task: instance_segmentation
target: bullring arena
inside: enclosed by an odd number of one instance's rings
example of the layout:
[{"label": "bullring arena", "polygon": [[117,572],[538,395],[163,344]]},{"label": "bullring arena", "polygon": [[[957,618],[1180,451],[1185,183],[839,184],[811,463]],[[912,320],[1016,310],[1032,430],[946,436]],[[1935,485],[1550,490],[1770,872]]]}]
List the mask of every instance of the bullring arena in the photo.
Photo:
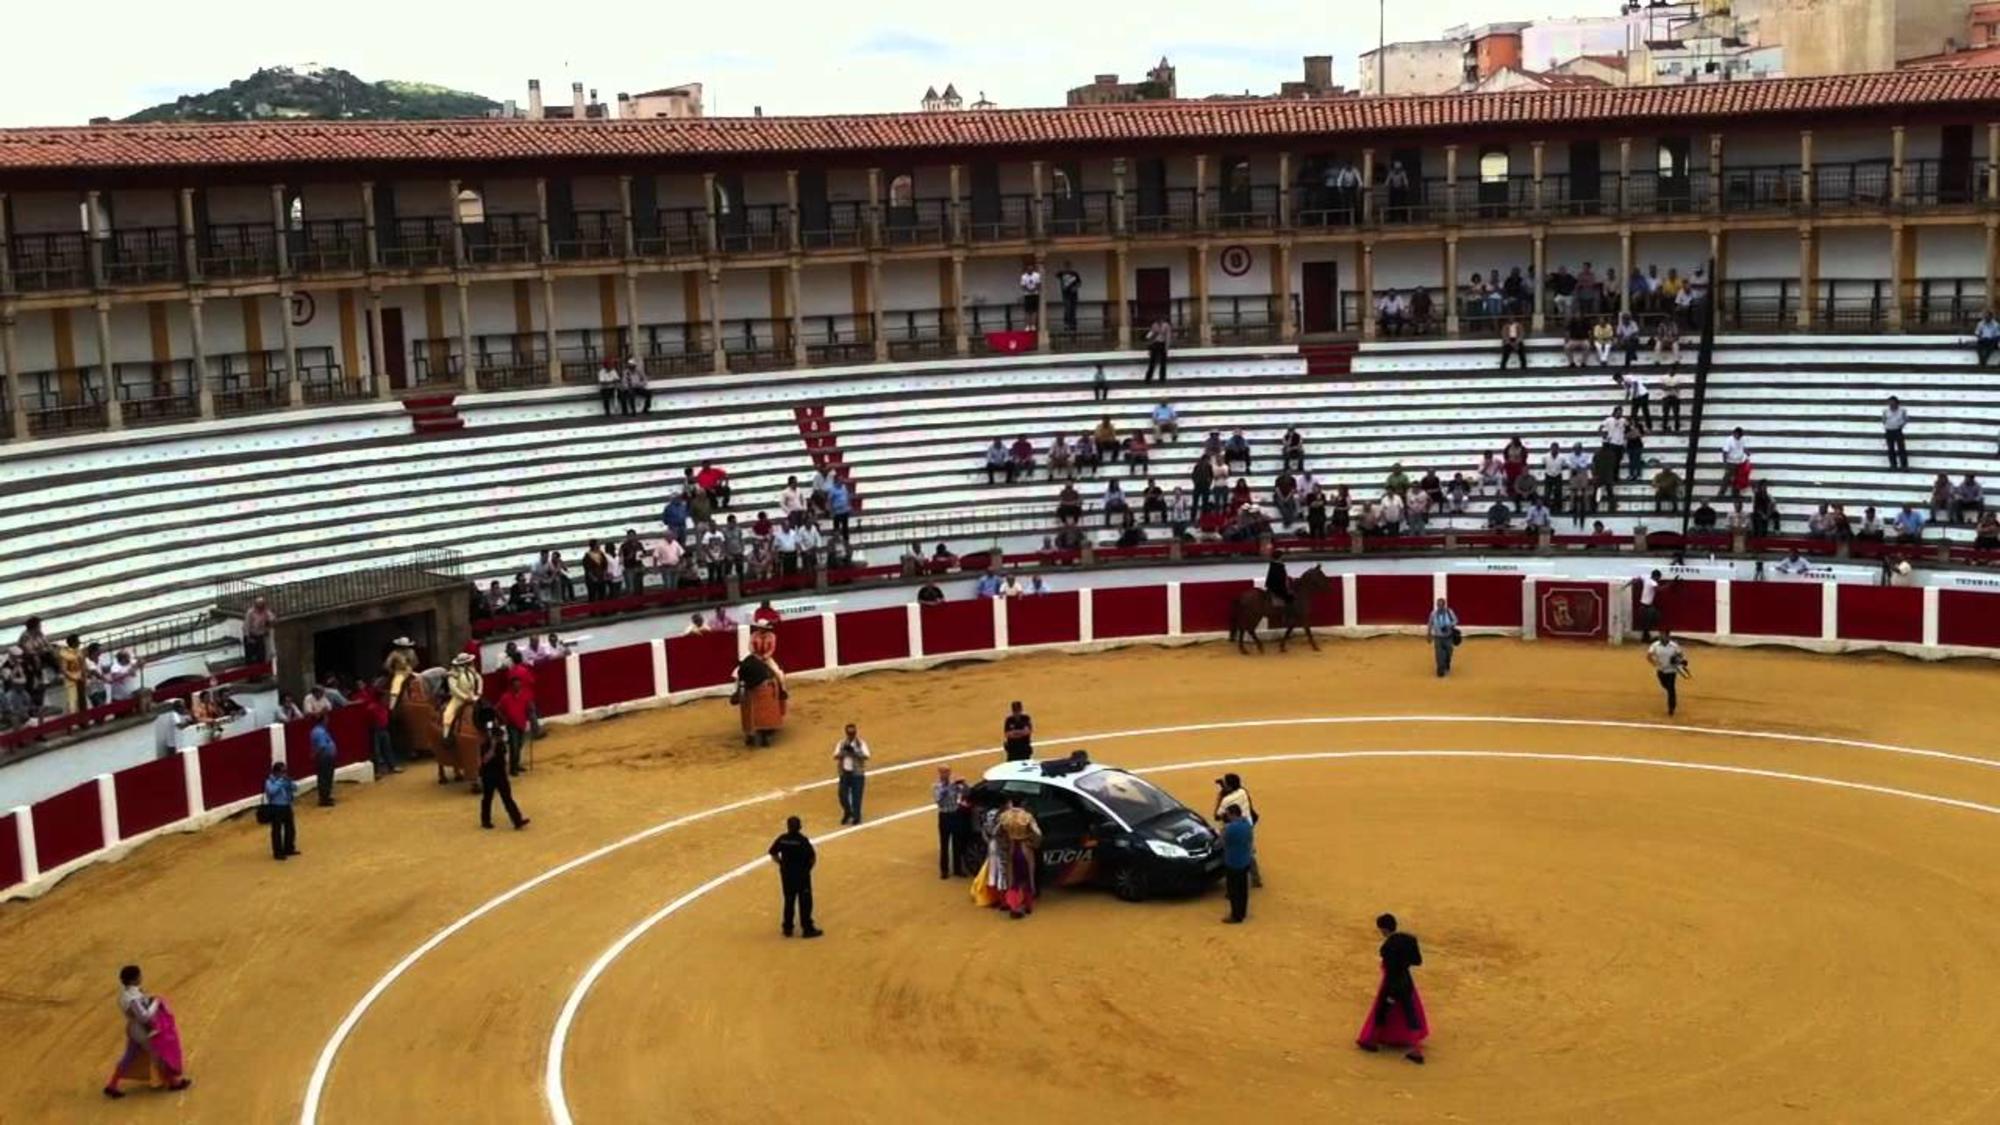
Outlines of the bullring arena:
[{"label": "bullring arena", "polygon": [[[942,1122],[995,1113],[1116,1122],[1246,1116],[1286,1121],[1981,1122],[1999,1119],[2000,757],[1991,734],[2000,630],[2000,523],[1982,496],[2000,432],[1988,295],[2000,291],[2000,71],[1968,68],[1701,85],[815,118],[221,124],[0,131],[0,623],[19,640],[0,667],[0,1122]],[[1129,769],[1210,825],[1149,843],[1102,804],[1086,846],[1202,864],[1200,889],[1051,887],[1021,920],[975,903],[978,875],[939,872],[935,779],[995,771],[1012,702],[1032,715],[1034,758],[973,792]],[[1356,1048],[1385,977],[1385,911],[1422,944],[1423,1059]],[[816,847],[817,942],[782,934],[773,841],[795,815]],[[1216,780],[1237,773],[1256,801],[1247,920],[1226,926],[1220,887],[1246,871],[1242,822],[1223,827]],[[1288,589],[1306,635],[1231,644],[1238,607]],[[859,823],[843,824],[834,748],[850,723],[873,749]],[[1051,874],[1082,854],[1002,839],[988,865]],[[480,787],[517,798],[524,824],[481,823]]]}]

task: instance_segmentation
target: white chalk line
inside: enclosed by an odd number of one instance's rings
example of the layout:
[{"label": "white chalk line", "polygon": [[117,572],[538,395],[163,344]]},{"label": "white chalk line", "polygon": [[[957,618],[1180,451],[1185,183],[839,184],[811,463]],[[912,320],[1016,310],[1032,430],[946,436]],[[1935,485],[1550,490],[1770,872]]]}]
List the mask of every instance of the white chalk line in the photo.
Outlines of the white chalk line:
[{"label": "white chalk line", "polygon": [[[326,1088],[339,1053],[360,1022],[382,995],[422,959],[450,938],[497,909],[562,876],[619,851],[678,828],[796,794],[834,786],[837,780],[828,778],[733,801],[656,824],[557,865],[493,897],[433,934],[374,982],[343,1017],[319,1053],[309,1077],[299,1119],[301,1125],[317,1125]],[[1927,749],[1831,737],[1631,721],[1456,715],[1416,715],[1412,716],[1328,716],[1208,722],[1104,732],[1039,740],[1039,746],[1070,746],[1084,743],[1236,729],[1402,723],[1482,723],[1631,729],[1817,744],[1952,761],[1989,768],[2000,768],[2000,761]],[[870,772],[879,775],[925,768],[999,753],[998,747],[988,747],[879,767]]]},{"label": "white chalk line", "polygon": [[[1475,750],[1361,750],[1287,753],[1214,758],[1134,769],[1135,773],[1144,774],[1253,765],[1367,759],[1507,760],[1639,766],[1793,782],[1905,799],[2000,817],[2000,806],[1908,790],[1807,774],[1729,765],[1613,755]],[[563,1062],[574,1021],[592,987],[621,955],[655,926],[711,892],[767,865],[769,857],[759,857],[712,879],[671,902],[636,924],[601,954],[582,975],[566,999],[551,1034],[545,1058],[544,1095],[551,1121],[558,1125],[576,1125],[566,1097]],[[935,806],[925,804],[819,837],[820,844],[933,811]]]}]

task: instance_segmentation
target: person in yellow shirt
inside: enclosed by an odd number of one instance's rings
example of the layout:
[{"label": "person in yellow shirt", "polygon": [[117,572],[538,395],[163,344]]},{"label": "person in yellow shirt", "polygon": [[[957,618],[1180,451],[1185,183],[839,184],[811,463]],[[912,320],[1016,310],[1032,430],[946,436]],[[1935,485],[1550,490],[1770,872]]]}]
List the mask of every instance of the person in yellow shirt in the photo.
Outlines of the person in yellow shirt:
[{"label": "person in yellow shirt", "polygon": [[391,651],[384,660],[383,669],[389,680],[389,704],[392,709],[399,703],[405,683],[416,670],[416,654],[413,640],[405,636],[400,636],[391,641]]},{"label": "person in yellow shirt", "polygon": [[87,668],[79,636],[71,635],[57,651],[56,656],[59,672],[64,683],[66,711],[72,714],[83,712],[87,705]]},{"label": "person in yellow shirt", "polygon": [[477,703],[483,687],[482,678],[475,659],[470,653],[460,653],[454,658],[446,680],[449,697],[442,716],[442,730],[448,740],[452,737],[460,717]]}]

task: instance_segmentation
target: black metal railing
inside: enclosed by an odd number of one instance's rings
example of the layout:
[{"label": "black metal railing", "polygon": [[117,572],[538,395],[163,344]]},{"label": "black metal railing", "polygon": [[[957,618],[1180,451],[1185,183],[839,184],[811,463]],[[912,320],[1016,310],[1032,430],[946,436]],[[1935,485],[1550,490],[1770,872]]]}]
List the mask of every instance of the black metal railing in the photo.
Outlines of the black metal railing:
[{"label": "black metal railing", "polygon": [[256,598],[265,598],[268,608],[280,618],[297,618],[327,611],[412,594],[463,587],[467,581],[460,555],[454,550],[434,548],[383,563],[321,577],[267,586],[244,578],[229,578],[215,584],[215,608],[225,616],[241,616]]},{"label": "black metal railing", "polygon": [[554,257],[563,260],[598,260],[623,258],[623,213],[615,210],[586,210],[573,213],[570,226],[551,247]]},{"label": "black metal railing", "polygon": [[1051,198],[1048,202],[1048,215],[1046,229],[1051,236],[1058,237],[1098,235],[1110,234],[1115,228],[1116,193],[1108,191],[1086,191],[1067,196]]},{"label": "black metal railing", "polygon": [[866,244],[868,227],[866,203],[844,201],[828,203],[825,216],[809,224],[802,223],[800,239],[804,249],[860,248]]},{"label": "black metal railing", "polygon": [[211,392],[217,416],[231,416],[280,409],[290,404],[282,350],[265,350],[252,352],[226,353],[211,357],[214,372],[210,378]]},{"label": "black metal railing", "polygon": [[1208,196],[1210,229],[1222,231],[1276,229],[1279,225],[1281,188],[1275,185],[1256,185],[1238,189],[1213,192]]},{"label": "black metal railing", "polygon": [[127,424],[146,424],[197,418],[200,412],[198,387],[192,361],[178,360],[114,363],[113,382],[120,402],[121,416]]},{"label": "black metal railing", "polygon": [[1168,188],[1158,192],[1138,192],[1130,226],[1131,232],[1139,234],[1185,233],[1195,230],[1197,213],[1196,190],[1192,188]]},{"label": "black metal railing", "polygon": [[412,388],[424,388],[459,385],[463,383],[464,357],[457,351],[458,341],[451,339],[419,339],[412,342],[410,365],[413,373]]},{"label": "black metal railing", "polygon": [[[1209,302],[1209,319],[1212,340],[1217,344],[1258,344],[1275,342],[1281,339],[1285,301],[1276,295],[1211,295]],[[1294,293],[1292,300],[1294,318],[1298,312],[1297,297]]]},{"label": "black metal railing", "polygon": [[480,223],[466,224],[463,228],[466,256],[469,261],[481,264],[515,264],[537,261],[540,256],[540,224],[538,216],[532,213],[488,213]]},{"label": "black metal railing", "polygon": [[733,212],[718,216],[718,238],[722,251],[737,253],[781,252],[789,247],[789,211],[787,206],[778,204],[758,205],[743,205]]},{"label": "black metal railing", "polygon": [[656,215],[656,229],[639,237],[637,249],[640,256],[655,257],[673,257],[705,254],[707,247],[707,213],[702,207],[661,209]]},{"label": "black metal railing", "polygon": [[790,321],[771,318],[747,318],[738,320],[726,320],[722,327],[725,356],[730,371],[757,371],[794,366],[796,358],[790,345]]},{"label": "black metal railing", "polygon": [[966,238],[975,242],[1016,241],[1028,238],[1032,232],[1032,196],[1024,194],[1000,195],[989,203],[973,203],[965,207]]},{"label": "black metal railing", "polygon": [[873,361],[875,352],[872,318],[865,315],[803,317],[801,326],[808,364],[865,364]]},{"label": "black metal railing", "polygon": [[370,396],[372,390],[360,380],[347,378],[341,365],[329,359],[321,363],[303,363],[297,370],[303,401],[308,404],[319,405],[361,400]]},{"label": "black metal railing", "polygon": [[106,405],[98,396],[93,386],[88,401],[61,403],[51,403],[44,401],[25,401],[29,435],[35,437],[48,437],[74,433],[100,431],[108,428],[108,414]]},{"label": "black metal railing", "polygon": [[442,268],[453,264],[454,252],[453,229],[456,221],[449,217],[413,217],[396,219],[378,249],[384,268],[401,269]]},{"label": "black metal railing", "polygon": [[180,231],[174,227],[122,228],[111,232],[105,246],[105,275],[108,283],[114,285],[136,285],[170,283],[183,278]]},{"label": "black metal railing", "polygon": [[227,279],[261,277],[274,274],[277,268],[276,231],[269,223],[212,224],[200,249],[200,261],[203,277],[211,279]]},{"label": "black metal railing", "polygon": [[1073,318],[1070,309],[1059,301],[1051,303],[1043,312],[1051,351],[1094,351],[1114,347],[1118,338],[1117,303],[1105,300],[1083,301],[1076,302]]},{"label": "black metal railing", "polygon": [[1890,201],[1893,169],[1887,160],[1878,162],[1823,165],[1815,168],[1813,178],[1813,203],[1816,209],[1827,210],[1857,209],[1866,210],[1887,207]]},{"label": "black metal railing", "polygon": [[950,218],[949,201],[944,199],[917,199],[901,204],[893,204],[884,208],[882,238],[885,244],[892,246],[926,245],[946,242],[950,236]]},{"label": "black metal railing", "polygon": [[940,308],[898,310],[882,314],[883,333],[892,360],[907,360],[941,357],[955,354],[955,332],[952,327],[954,310]]},{"label": "black metal railing", "polygon": [[15,288],[23,293],[88,288],[92,285],[90,263],[85,235],[74,232],[60,233],[16,234],[11,240],[11,272]]},{"label": "black metal railing", "polygon": [[359,219],[334,219],[330,220],[305,220],[289,233],[291,265],[295,271],[304,274],[358,271],[366,266],[366,235],[364,222]]}]

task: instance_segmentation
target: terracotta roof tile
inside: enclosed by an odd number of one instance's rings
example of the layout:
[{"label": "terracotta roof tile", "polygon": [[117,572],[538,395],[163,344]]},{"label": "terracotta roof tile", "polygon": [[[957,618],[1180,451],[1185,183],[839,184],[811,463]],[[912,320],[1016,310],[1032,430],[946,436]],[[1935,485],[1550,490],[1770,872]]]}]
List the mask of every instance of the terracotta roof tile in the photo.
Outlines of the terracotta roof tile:
[{"label": "terracotta roof tile", "polygon": [[1639,122],[1878,110],[1951,109],[2000,113],[2000,69],[1949,69],[1663,87],[1581,87],[1475,95],[1317,100],[1186,101],[1061,108],[993,110],[976,114],[904,114],[791,117],[563,121],[483,120],[408,122],[272,122],[201,125],[121,125],[0,130],[0,177],[11,171],[42,171],[297,166],[332,163],[469,165],[554,159],[655,159],[679,156],[756,157],[800,153],[877,153],[1184,141],[1304,138],[1540,124],[1571,126],[1596,121]]}]

